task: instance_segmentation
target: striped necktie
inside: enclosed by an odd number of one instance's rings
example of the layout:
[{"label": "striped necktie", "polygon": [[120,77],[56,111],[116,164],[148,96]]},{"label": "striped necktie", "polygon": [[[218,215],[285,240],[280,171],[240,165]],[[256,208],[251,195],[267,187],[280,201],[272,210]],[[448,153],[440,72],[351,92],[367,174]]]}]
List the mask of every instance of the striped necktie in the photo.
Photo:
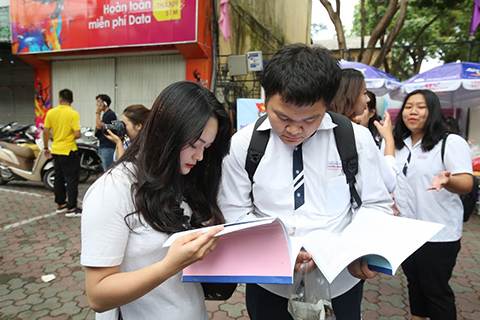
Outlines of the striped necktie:
[{"label": "striped necktie", "polygon": [[302,147],[302,143],[294,148],[293,155],[293,172],[294,194],[295,210],[304,204],[305,200],[304,199],[304,175],[303,164]]}]

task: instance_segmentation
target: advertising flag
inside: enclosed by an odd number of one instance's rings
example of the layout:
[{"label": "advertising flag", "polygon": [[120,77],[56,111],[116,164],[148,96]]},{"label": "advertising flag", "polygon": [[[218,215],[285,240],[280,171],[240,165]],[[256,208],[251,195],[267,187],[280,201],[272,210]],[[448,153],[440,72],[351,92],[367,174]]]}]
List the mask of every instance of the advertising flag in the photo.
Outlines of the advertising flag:
[{"label": "advertising flag", "polygon": [[480,0],[474,0],[474,7],[473,9],[471,23],[469,32],[472,36],[480,22]]},{"label": "advertising flag", "polygon": [[228,42],[226,41],[231,37],[230,20],[229,16],[228,5],[228,0],[221,0],[220,3],[220,10],[219,27],[223,34],[224,38],[224,42]]}]

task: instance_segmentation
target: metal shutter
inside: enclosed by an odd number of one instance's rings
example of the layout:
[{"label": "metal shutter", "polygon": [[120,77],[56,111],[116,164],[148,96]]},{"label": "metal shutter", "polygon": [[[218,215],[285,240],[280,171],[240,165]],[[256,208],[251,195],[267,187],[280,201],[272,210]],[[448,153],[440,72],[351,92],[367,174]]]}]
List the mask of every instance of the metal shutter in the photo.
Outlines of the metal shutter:
[{"label": "metal shutter", "polygon": [[186,68],[185,59],[178,53],[173,55],[155,55],[119,57],[116,64],[117,94],[116,107],[120,114],[128,106],[132,104],[143,104],[149,109],[161,91],[170,84],[177,81],[185,80]]},{"label": "metal shutter", "polygon": [[73,91],[73,101],[72,108],[79,112],[81,124],[83,126],[95,127],[95,120],[96,102],[95,97],[99,94],[108,94],[112,99],[112,108],[118,115],[118,110],[115,109],[115,58],[106,58],[102,59],[64,60],[52,61],[52,107],[58,106],[58,92],[63,89],[67,88]]}]

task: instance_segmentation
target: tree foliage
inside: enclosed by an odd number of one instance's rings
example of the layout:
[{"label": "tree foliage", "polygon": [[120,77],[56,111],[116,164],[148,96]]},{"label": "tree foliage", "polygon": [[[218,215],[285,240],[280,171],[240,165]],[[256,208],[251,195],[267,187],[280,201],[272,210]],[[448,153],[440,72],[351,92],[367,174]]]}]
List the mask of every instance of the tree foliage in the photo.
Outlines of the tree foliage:
[{"label": "tree foliage", "polygon": [[[373,50],[363,50],[359,57],[361,62],[379,67],[401,79],[405,79],[419,72],[422,62],[429,59],[439,59],[445,62],[450,62],[458,60],[467,61],[478,61],[480,51],[480,31],[480,26],[472,38],[468,33],[473,7],[473,1],[469,0],[360,0],[355,10],[353,27],[351,36],[358,36],[363,37],[370,34],[370,40],[367,44],[362,41],[362,48],[374,48],[378,42],[382,48],[378,56],[373,57]],[[340,7],[340,0],[336,0],[337,9]],[[472,41],[478,44],[471,48]],[[323,4],[328,0],[319,0]]]},{"label": "tree foliage", "polygon": [[312,23],[311,26],[311,36],[312,38],[317,35],[320,31],[328,29],[327,28],[327,26],[325,24],[321,23]]}]

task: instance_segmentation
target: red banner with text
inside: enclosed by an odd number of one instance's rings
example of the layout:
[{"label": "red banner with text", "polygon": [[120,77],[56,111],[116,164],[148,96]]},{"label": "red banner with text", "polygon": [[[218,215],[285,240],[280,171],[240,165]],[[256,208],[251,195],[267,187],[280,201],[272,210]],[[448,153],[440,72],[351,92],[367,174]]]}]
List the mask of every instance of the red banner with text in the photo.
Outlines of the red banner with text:
[{"label": "red banner with text", "polygon": [[12,50],[14,54],[34,53],[127,46],[161,45],[166,44],[197,42],[197,0],[120,0],[116,1],[102,0],[11,0],[10,5],[12,33]]}]

